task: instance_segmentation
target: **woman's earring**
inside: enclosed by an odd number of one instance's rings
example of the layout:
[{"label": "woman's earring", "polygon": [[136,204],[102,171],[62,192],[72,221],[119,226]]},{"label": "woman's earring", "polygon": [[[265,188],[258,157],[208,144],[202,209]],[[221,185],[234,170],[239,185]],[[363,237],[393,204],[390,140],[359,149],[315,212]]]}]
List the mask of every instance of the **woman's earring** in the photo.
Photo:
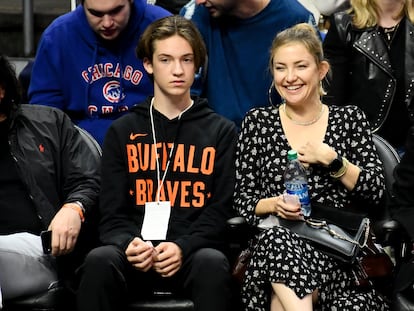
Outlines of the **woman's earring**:
[{"label": "woman's earring", "polygon": [[268,100],[270,105],[273,106],[274,106],[272,96],[274,91],[272,91],[276,88],[275,87],[273,80],[268,90]]},{"label": "woman's earring", "polygon": [[321,80],[320,83],[319,90],[320,96],[323,96],[327,94],[324,88],[323,84],[323,80]]},{"label": "woman's earring", "polygon": [[[274,82],[273,80],[268,90],[268,101],[271,106],[276,107],[273,102],[273,96],[278,93],[277,92],[275,86]],[[282,104],[286,102],[287,101],[283,98],[280,98],[282,102]]]}]

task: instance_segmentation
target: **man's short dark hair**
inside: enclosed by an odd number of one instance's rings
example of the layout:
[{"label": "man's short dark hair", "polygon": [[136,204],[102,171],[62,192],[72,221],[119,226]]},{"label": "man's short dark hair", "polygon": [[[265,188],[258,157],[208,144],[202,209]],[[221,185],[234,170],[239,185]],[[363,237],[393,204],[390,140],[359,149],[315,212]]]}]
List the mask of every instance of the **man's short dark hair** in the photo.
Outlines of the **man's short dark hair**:
[{"label": "man's short dark hair", "polygon": [[4,98],[0,100],[1,104],[0,105],[0,113],[4,113],[8,116],[13,108],[18,104],[20,104],[21,97],[20,90],[20,86],[13,65],[9,61],[4,55],[0,55],[0,86],[5,90],[5,94]]}]

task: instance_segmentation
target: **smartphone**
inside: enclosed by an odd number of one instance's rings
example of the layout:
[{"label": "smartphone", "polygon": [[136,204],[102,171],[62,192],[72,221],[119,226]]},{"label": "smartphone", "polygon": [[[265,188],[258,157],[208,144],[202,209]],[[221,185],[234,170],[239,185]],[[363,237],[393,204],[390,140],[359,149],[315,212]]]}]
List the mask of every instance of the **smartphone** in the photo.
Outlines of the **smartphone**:
[{"label": "smartphone", "polygon": [[48,230],[49,231],[42,231],[40,235],[44,254],[50,254],[52,249],[51,249],[52,231]]}]

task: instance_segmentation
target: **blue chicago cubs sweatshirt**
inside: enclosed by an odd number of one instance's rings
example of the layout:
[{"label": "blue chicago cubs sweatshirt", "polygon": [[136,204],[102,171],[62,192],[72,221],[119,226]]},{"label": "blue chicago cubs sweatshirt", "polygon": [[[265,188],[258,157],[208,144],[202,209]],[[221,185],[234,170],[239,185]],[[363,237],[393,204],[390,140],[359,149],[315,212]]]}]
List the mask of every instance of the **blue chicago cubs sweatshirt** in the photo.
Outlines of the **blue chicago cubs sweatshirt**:
[{"label": "blue chicago cubs sweatshirt", "polygon": [[74,123],[87,130],[102,144],[107,129],[113,120],[125,113],[131,106],[142,101],[149,95],[153,94],[153,83],[145,72],[141,61],[136,57],[135,50],[140,36],[149,24],[158,19],[172,14],[160,7],[147,4],[145,0],[135,0],[132,4],[129,23],[117,39],[110,41],[103,40],[91,29],[85,14],[84,8],[81,4],[73,11],[57,18],[43,33],[36,55],[29,90],[29,99],[31,104],[47,105],[59,108],[69,114]]}]

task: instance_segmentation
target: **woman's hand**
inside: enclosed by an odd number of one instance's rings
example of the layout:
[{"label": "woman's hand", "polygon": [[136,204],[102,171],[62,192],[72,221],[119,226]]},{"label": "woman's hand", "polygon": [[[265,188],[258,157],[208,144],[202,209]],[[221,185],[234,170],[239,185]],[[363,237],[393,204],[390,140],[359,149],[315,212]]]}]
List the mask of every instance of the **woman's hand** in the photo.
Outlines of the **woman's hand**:
[{"label": "woman's hand", "polygon": [[327,144],[322,142],[315,142],[309,141],[304,145],[298,148],[298,158],[301,163],[307,168],[311,164],[319,164],[326,167],[337,157],[337,153]]},{"label": "woman's hand", "polygon": [[301,212],[300,203],[294,204],[289,204],[284,201],[283,195],[279,195],[281,196],[261,199],[256,206],[256,215],[260,215],[273,214],[283,218],[294,220],[299,220],[304,218]]},{"label": "woman's hand", "polygon": [[278,210],[277,215],[280,217],[292,220],[303,220],[303,214],[302,214],[300,202],[298,197],[295,197],[298,199],[291,201],[287,201],[285,196],[287,196],[288,195],[284,195],[280,196],[282,197]]},{"label": "woman's hand", "polygon": [[[306,144],[298,149],[298,158],[301,163],[307,168],[311,164],[319,164],[327,168],[338,155],[330,146],[325,143],[319,142],[307,142]],[[339,179],[348,190],[351,191],[353,190],[357,182],[361,169],[356,165],[348,161],[348,166],[344,174]]]}]

